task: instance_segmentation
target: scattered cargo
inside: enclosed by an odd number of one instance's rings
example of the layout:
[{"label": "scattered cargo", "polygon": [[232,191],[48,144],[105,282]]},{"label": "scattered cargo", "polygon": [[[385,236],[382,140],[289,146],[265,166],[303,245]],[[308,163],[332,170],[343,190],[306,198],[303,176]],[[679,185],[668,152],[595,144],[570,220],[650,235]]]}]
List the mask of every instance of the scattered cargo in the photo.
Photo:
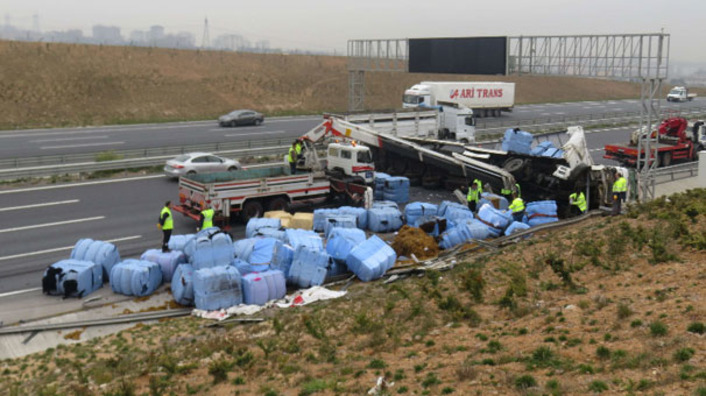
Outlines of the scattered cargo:
[{"label": "scattered cargo", "polygon": [[180,265],[187,262],[186,258],[183,252],[177,250],[173,250],[169,252],[162,252],[161,249],[151,249],[146,251],[141,255],[140,260],[154,262],[159,264],[163,278],[161,283],[170,283],[172,279],[175,269]]},{"label": "scattered cargo", "polygon": [[242,288],[243,304],[265,305],[269,301],[283,298],[286,294],[286,289],[285,278],[282,272],[277,270],[263,271],[265,272],[247,274],[242,277]]},{"label": "scattered cargo", "polygon": [[558,221],[557,209],[558,211],[556,201],[534,201],[536,202],[531,202],[526,205],[525,212],[527,219],[526,223],[530,226],[535,226]]},{"label": "scattered cargo", "polygon": [[287,242],[295,251],[301,246],[306,246],[314,250],[323,250],[323,241],[319,235],[315,231],[296,229],[287,229],[286,232]]},{"label": "scattered cargo", "polygon": [[170,287],[175,301],[179,304],[185,306],[194,306],[194,295],[193,282],[195,269],[189,264],[182,264],[177,267],[172,278]]},{"label": "scattered cargo", "polygon": [[512,235],[513,233],[523,231],[530,228],[531,226],[522,222],[513,221],[507,228],[504,233],[504,235]]},{"label": "scattered cargo", "polygon": [[492,236],[497,237],[503,234],[503,232],[509,225],[512,221],[512,215],[497,209],[488,204],[483,204],[480,208],[477,215],[477,219],[487,226],[489,231]]},{"label": "scattered cargo", "polygon": [[112,290],[116,293],[131,296],[148,296],[155,292],[157,288],[161,285],[163,276],[159,264],[154,262],[134,259],[127,259],[113,266],[111,273],[111,279],[110,283]]},{"label": "scattered cargo", "polygon": [[71,259],[94,262],[102,267],[103,271],[103,275],[102,276],[105,281],[109,280],[110,274],[112,267],[120,261],[120,256],[117,248],[114,244],[97,240],[87,238],[85,239],[80,239],[73,248],[70,257]]},{"label": "scattered cargo", "polygon": [[346,259],[351,250],[366,240],[366,235],[364,231],[356,228],[334,228],[330,234],[326,244],[326,251],[333,259],[345,262]]},{"label": "scattered cargo", "polygon": [[184,235],[172,235],[168,243],[168,248],[173,251],[176,250],[183,252],[186,252],[186,247],[191,241],[195,240],[196,236],[195,234],[186,234]]},{"label": "scattered cargo", "polygon": [[280,219],[276,218],[252,218],[247,222],[245,234],[246,238],[249,238],[261,235],[259,232],[263,229],[271,229],[278,230],[282,227]]},{"label": "scattered cargo", "polygon": [[407,225],[414,225],[419,217],[431,215],[436,215],[438,211],[438,206],[434,204],[423,202],[413,202],[406,205],[404,211],[405,216]]},{"label": "scattered cargo", "polygon": [[382,277],[386,271],[393,267],[397,257],[394,249],[377,236],[373,235],[364,242],[354,248],[350,253],[346,261],[348,268],[360,279],[365,282],[371,281]]},{"label": "scattered cargo", "polygon": [[42,287],[43,293],[54,295],[60,295],[66,297],[76,297],[81,298],[90,294],[103,286],[103,270],[102,266],[94,262],[74,259],[66,259],[55,263],[48,267],[45,271],[42,278]]},{"label": "scattered cargo", "polygon": [[327,216],[325,225],[324,234],[326,238],[329,238],[331,231],[336,228],[344,228],[357,229],[357,217],[354,215],[337,214],[339,215]]},{"label": "scattered cargo", "polygon": [[528,132],[520,130],[518,127],[514,129],[507,129],[502,142],[502,150],[511,153],[516,153],[529,155],[531,150],[531,146],[534,138],[532,134]]},{"label": "scattered cargo", "polygon": [[197,309],[208,310],[216,310],[231,307],[242,303],[241,279],[241,275],[234,266],[219,266],[200,269],[194,272],[194,287],[195,304]]},{"label": "scattered cargo", "polygon": [[404,223],[402,213],[396,208],[389,206],[373,206],[368,212],[368,229],[371,231],[381,233],[393,232],[399,230]]},{"label": "scattered cargo", "polygon": [[418,228],[405,225],[399,231],[395,237],[392,246],[398,257],[404,256],[408,258],[415,257],[421,260],[437,256],[439,251],[439,247],[434,238]]},{"label": "scattered cargo", "polygon": [[198,237],[195,242],[194,251],[190,258],[190,263],[198,270],[209,267],[221,266],[230,264],[234,256],[234,247],[231,237],[225,233],[220,232],[207,237]]},{"label": "scattered cargo", "polygon": [[398,204],[403,204],[409,202],[409,195],[410,181],[408,177],[395,176],[391,176],[386,179],[383,191],[383,199],[385,200],[392,201]]}]

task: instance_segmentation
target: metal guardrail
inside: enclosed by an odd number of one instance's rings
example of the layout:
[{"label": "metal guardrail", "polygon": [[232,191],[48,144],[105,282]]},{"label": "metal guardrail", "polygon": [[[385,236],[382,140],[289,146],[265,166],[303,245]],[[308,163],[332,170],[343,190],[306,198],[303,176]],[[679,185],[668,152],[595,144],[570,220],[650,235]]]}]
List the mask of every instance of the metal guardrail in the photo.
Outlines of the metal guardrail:
[{"label": "metal guardrail", "polygon": [[[164,164],[166,160],[171,158],[175,155],[167,155],[154,157],[129,159],[99,162],[88,162],[39,166],[22,168],[0,169],[0,180],[15,180],[30,177],[43,177],[56,175],[88,173],[97,171],[118,170],[123,170],[153,166]],[[220,155],[231,154],[246,156],[273,155],[280,154],[284,155],[289,145],[282,146],[267,147],[238,150],[214,151]],[[259,167],[264,165],[257,165],[242,164],[245,166],[251,168]]]},{"label": "metal guardrail", "polygon": [[655,172],[655,183],[660,184],[683,179],[698,176],[698,161],[661,168],[658,168]]},{"label": "metal guardrail", "polygon": [[[73,154],[53,156],[21,157],[0,160],[0,180],[12,180],[27,177],[35,177],[109,170],[119,170],[157,165],[169,158],[182,153],[199,151],[214,152],[221,154],[250,155],[270,155],[284,152],[289,146],[291,138],[282,138],[278,139],[262,139],[246,141],[203,144],[178,147],[164,147],[128,150],[110,150],[111,154],[121,158],[121,160],[96,162],[98,153]],[[549,116],[526,120],[504,120],[497,122],[486,121],[477,125],[477,133],[480,137],[502,133],[509,127],[531,128],[538,132],[564,128],[569,125],[595,126],[600,125],[622,125],[639,120],[640,112],[614,112],[610,113],[584,114],[561,116]],[[706,116],[706,108],[689,108],[676,112],[670,109],[665,109],[661,112],[663,117],[676,115],[689,116]]]},{"label": "metal guardrail", "polygon": [[[610,112],[608,113],[584,114],[553,116],[548,116],[525,120],[502,120],[494,121],[490,120],[478,119],[476,123],[476,133],[480,136],[502,133],[508,128],[512,127],[540,129],[562,128],[571,125],[593,126],[600,125],[612,126],[628,124],[639,121],[641,114],[640,112]],[[660,115],[662,118],[675,116],[693,117],[698,116],[706,116],[706,108],[688,108],[682,110],[662,109]]]},{"label": "metal guardrail", "polygon": [[[289,146],[292,138],[282,138],[278,139],[262,139],[246,141],[215,143],[175,147],[162,147],[126,150],[108,150],[109,153],[123,160],[139,158],[143,159],[161,156],[171,157],[188,152],[217,152],[222,153],[238,151],[245,151],[256,148],[270,148],[278,146]],[[96,162],[97,156],[102,153],[94,153],[73,154],[49,156],[23,157],[4,159],[0,159],[0,169],[36,167],[40,166],[84,163],[91,162]]]}]

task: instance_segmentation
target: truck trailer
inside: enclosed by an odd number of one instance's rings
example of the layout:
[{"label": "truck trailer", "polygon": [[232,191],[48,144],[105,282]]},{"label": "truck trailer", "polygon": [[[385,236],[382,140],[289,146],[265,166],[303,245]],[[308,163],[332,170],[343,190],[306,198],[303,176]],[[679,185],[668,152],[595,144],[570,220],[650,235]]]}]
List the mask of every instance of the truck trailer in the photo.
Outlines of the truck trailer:
[{"label": "truck trailer", "polygon": [[475,117],[500,117],[502,112],[511,112],[514,106],[515,84],[503,82],[437,82],[425,81],[411,87],[404,92],[403,99],[403,107],[409,108],[414,107],[431,107],[438,106],[439,102],[454,103],[473,110]]}]

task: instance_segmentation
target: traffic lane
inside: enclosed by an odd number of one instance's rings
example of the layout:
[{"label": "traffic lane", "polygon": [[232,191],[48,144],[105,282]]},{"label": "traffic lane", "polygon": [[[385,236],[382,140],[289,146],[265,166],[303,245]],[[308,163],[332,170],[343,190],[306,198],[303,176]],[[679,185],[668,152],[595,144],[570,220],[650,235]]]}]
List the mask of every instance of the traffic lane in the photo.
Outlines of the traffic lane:
[{"label": "traffic lane", "polygon": [[[547,117],[556,118],[584,115],[601,115],[606,113],[625,112],[639,112],[642,108],[640,100],[634,99],[628,100],[598,101],[573,102],[569,103],[556,103],[538,104],[515,106],[512,113],[503,113],[502,117],[498,118],[481,118],[477,120],[480,127],[490,127],[495,124],[505,123],[509,120],[527,120]],[[678,111],[685,111],[690,109],[706,107],[706,98],[697,98],[693,101],[680,103],[662,101],[661,104],[662,109]]]},{"label": "traffic lane", "polygon": [[604,147],[609,144],[621,144],[629,142],[631,134],[634,128],[615,128],[604,131],[598,131],[586,134],[587,146],[594,162],[594,163],[599,164],[613,166],[619,166],[620,164],[615,161],[603,158],[604,152],[605,152]]},{"label": "traffic lane", "polygon": [[[68,258],[72,247],[81,237],[102,240],[122,239],[116,243],[122,258],[139,257],[146,249],[161,247],[162,232],[156,227],[160,212],[166,200],[178,201],[178,183],[162,177],[98,184],[80,184],[71,187],[23,191],[15,193],[2,192],[0,199],[10,196],[17,200],[40,201],[47,198],[62,199],[71,196],[80,198],[80,205],[71,205],[62,213],[65,219],[81,218],[87,214],[105,216],[105,219],[44,229],[40,228],[13,233],[0,233],[0,243],[3,248],[0,257],[0,293],[41,286],[41,275],[47,266],[62,259]],[[174,235],[194,233],[197,222],[174,211]],[[244,225],[234,221],[232,232],[236,238],[244,237]],[[42,214],[30,211],[21,214],[28,217],[31,222],[39,222]]]},{"label": "traffic lane", "polygon": [[123,150],[219,143],[237,141],[250,141],[266,139],[294,138],[303,134],[321,122],[321,117],[309,118],[272,119],[258,127],[250,126],[231,128],[224,128],[212,123],[199,123],[179,125],[142,125],[129,128],[80,128],[56,130],[9,131],[0,132],[0,158],[12,158],[20,156],[39,156],[90,153],[112,150]]}]

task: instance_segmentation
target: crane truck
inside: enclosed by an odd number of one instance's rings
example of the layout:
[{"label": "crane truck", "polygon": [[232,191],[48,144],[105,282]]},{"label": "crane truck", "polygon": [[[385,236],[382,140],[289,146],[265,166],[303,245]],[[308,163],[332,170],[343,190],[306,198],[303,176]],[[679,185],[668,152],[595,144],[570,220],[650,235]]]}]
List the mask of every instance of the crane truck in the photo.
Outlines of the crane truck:
[{"label": "crane truck", "polygon": [[[657,135],[656,153],[650,154],[650,164],[656,159],[658,166],[669,166],[675,161],[694,161],[698,159],[698,152],[706,148],[706,127],[703,121],[698,121],[690,125],[686,119],[681,117],[672,117],[664,120],[652,133],[653,137]],[[605,146],[604,158],[614,160],[627,166],[636,166],[639,157],[646,158],[644,147],[638,152],[638,141],[641,135],[645,134],[645,130],[637,130],[632,133],[630,142],[617,144],[610,144]]]}]

